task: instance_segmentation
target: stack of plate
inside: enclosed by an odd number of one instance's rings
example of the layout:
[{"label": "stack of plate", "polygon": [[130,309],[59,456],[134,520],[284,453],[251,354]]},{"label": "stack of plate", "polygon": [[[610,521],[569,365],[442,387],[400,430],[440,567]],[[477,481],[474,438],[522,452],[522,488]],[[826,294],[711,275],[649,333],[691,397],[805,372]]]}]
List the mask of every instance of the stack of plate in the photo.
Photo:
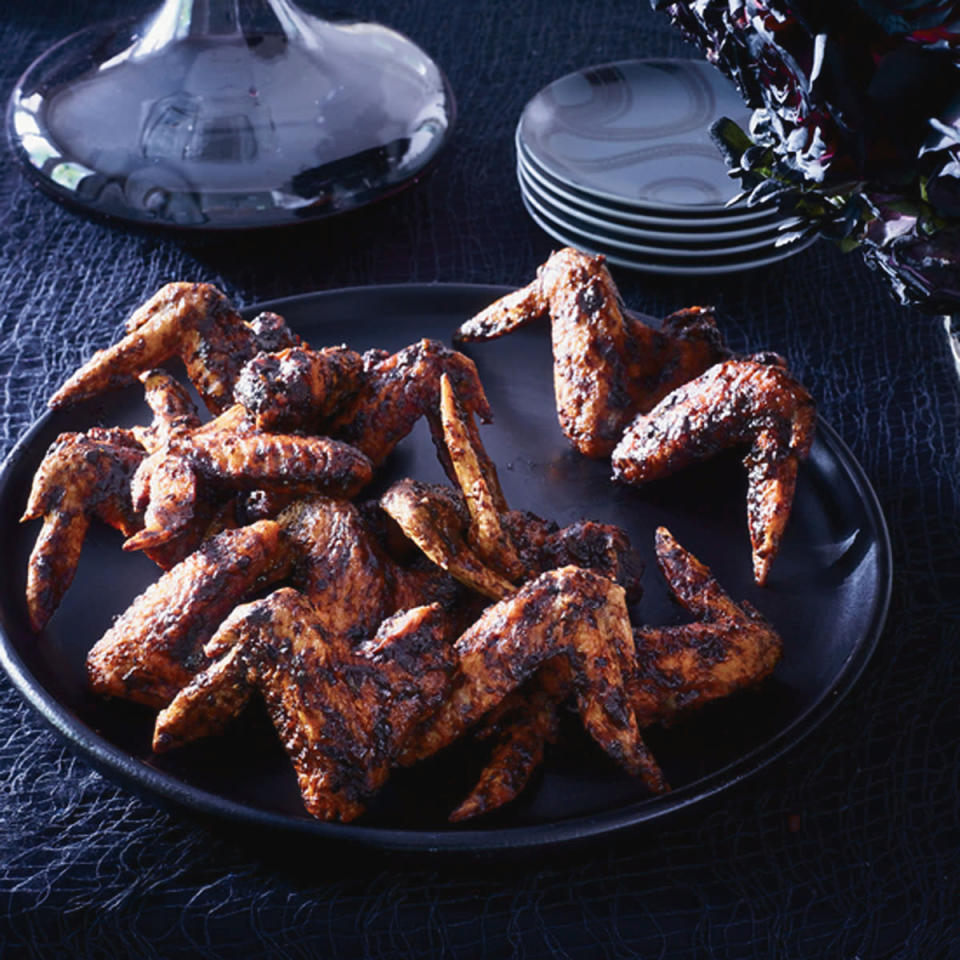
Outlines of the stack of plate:
[{"label": "stack of plate", "polygon": [[679,275],[728,273],[765,265],[792,255],[812,243],[812,239],[784,241],[792,224],[772,207],[751,207],[731,202],[739,191],[739,182],[728,175],[725,161],[708,134],[713,121],[725,115],[746,128],[750,115],[732,84],[709,63],[691,60],[634,60],[587,68],[553,82],[534,97],[525,108],[516,131],[517,171],[525,206],[537,224],[563,244],[606,255],[612,263],[646,272]]}]

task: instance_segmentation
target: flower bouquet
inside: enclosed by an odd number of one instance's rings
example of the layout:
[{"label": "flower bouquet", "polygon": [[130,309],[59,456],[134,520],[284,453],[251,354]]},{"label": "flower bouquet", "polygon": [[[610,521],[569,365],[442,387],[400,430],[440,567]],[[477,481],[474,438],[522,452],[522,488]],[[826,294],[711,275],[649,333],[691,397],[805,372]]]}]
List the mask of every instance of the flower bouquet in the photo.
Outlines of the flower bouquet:
[{"label": "flower bouquet", "polygon": [[665,10],[674,21],[737,86],[753,112],[748,131],[724,118],[711,131],[751,204],[776,199],[781,209],[799,217],[802,224],[787,238],[820,232],[847,249],[860,248],[869,264],[885,273],[902,302],[940,313],[960,313],[960,4],[943,0],[652,0],[654,8]]}]

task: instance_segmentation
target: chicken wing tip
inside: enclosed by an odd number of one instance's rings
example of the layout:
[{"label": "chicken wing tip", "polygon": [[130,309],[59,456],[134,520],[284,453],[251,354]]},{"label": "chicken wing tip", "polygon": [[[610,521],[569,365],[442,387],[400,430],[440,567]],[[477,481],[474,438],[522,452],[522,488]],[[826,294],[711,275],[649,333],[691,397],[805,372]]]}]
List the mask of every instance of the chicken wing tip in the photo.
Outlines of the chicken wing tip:
[{"label": "chicken wing tip", "polygon": [[122,549],[127,552],[131,552],[152,549],[160,547],[167,543],[181,531],[170,529],[144,529],[129,537],[122,545]]}]

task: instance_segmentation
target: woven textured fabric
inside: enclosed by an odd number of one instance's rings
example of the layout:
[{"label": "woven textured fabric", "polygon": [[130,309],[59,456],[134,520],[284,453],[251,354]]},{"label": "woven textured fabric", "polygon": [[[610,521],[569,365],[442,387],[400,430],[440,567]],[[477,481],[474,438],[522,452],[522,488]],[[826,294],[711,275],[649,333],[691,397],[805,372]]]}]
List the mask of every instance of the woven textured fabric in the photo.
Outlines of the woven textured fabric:
[{"label": "woven textured fabric", "polygon": [[[716,302],[733,345],[784,352],[871,477],[891,527],[895,565],[894,603],[879,648],[857,686],[825,724],[767,770],[684,815],[549,859],[438,864],[362,857],[334,848],[264,851],[244,837],[157,808],[90,770],[0,678],[0,957],[489,957],[650,958],[729,957],[947,960],[960,955],[957,689],[960,678],[960,386],[938,321],[900,308],[857,258],[820,244],[773,268],[715,280],[657,280],[616,272],[629,305],[659,315],[691,303]],[[67,373],[116,334],[128,310],[165,281],[190,278],[214,281],[241,304],[288,294],[376,282],[433,281],[524,283],[554,245],[524,214],[513,172],[512,132],[524,103],[549,80],[586,64],[633,57],[696,55],[644,0],[398,0],[353,3],[355,11],[399,28],[418,40],[446,69],[460,104],[457,134],[434,174],[409,193],[343,220],[268,236],[177,239],[93,222],[58,206],[26,184],[6,152],[0,170],[0,451],[7,452]],[[5,101],[17,76],[47,45],[85,24],[142,6],[133,2],[8,0],[0,17],[0,89]]]}]

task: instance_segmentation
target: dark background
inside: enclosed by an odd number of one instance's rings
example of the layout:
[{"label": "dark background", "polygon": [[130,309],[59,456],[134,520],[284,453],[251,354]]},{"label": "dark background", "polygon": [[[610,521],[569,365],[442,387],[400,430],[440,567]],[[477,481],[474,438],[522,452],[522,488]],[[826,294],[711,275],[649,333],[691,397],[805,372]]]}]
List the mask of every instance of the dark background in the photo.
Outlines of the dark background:
[{"label": "dark background", "polygon": [[[867,471],[890,522],[895,561],[894,604],[877,652],[854,691],[822,727],[770,768],[705,805],[667,821],[549,859],[531,855],[511,862],[396,862],[318,846],[285,851],[157,809],[96,774],[57,739],[5,680],[0,678],[0,955],[14,957],[226,956],[315,957],[716,957],[945,958],[960,956],[957,679],[960,636],[958,384],[939,321],[899,307],[862,263],[822,243],[778,266],[719,280],[660,280],[614,271],[629,305],[658,315],[698,301],[717,303],[732,344],[784,352]],[[352,217],[280,235],[181,240],[102,225],[69,213],[27,185],[4,149],[0,182],[0,452],[6,453],[68,371],[113,337],[128,311],[167,280],[214,281],[241,304],[310,290],[382,282],[425,281],[525,283],[554,245],[524,214],[513,173],[512,133],[523,104],[550,79],[587,64],[631,57],[696,55],[644,0],[590,2],[397,0],[391,3],[353,3],[353,9],[413,35],[447,71],[461,111],[454,140],[432,176],[409,193]],[[8,0],[0,16],[0,90],[5,101],[17,76],[49,43],[94,20],[148,7],[138,3]]]}]

